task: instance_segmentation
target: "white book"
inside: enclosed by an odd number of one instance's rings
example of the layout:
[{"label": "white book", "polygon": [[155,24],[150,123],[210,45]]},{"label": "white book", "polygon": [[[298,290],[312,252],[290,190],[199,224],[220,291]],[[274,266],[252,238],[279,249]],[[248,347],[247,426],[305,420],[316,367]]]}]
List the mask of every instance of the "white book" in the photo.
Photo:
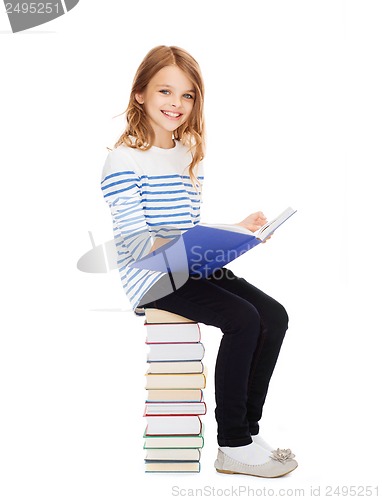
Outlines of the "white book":
[{"label": "white book", "polygon": [[151,461],[155,460],[170,461],[199,461],[201,454],[199,448],[163,448],[159,449],[146,449],[146,459]]},{"label": "white book", "polygon": [[199,342],[201,337],[199,323],[183,323],[155,324],[146,323],[146,343],[182,343]]},{"label": "white book", "polygon": [[190,416],[146,416],[147,422],[146,435],[199,435],[202,429],[200,417],[196,415]]},{"label": "white book", "polygon": [[147,355],[147,362],[156,361],[200,361],[203,359],[205,350],[202,343],[198,342],[199,343],[184,343],[176,344],[178,343],[158,344],[149,344],[149,351]]},{"label": "white book", "polygon": [[202,415],[206,413],[206,406],[204,402],[189,402],[185,403],[179,402],[170,403],[172,402],[162,403],[146,403],[145,408],[145,415],[149,416],[152,415]]}]

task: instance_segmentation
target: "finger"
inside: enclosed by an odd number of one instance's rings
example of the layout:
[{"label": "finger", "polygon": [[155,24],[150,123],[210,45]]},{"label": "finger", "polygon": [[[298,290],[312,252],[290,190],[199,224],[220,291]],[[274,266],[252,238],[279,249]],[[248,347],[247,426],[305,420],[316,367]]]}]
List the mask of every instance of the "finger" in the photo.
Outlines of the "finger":
[{"label": "finger", "polygon": [[251,214],[255,219],[260,218],[261,218],[261,219],[266,217],[264,215],[263,212],[259,211],[257,212],[255,212]]}]

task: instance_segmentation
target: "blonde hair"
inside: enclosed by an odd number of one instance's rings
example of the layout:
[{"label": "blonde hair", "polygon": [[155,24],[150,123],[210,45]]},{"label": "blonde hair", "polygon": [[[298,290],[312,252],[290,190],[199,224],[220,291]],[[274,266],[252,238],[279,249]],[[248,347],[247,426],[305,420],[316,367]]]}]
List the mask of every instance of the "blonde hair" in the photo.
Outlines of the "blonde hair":
[{"label": "blonde hair", "polygon": [[143,151],[150,149],[155,139],[155,134],[142,105],[137,102],[135,95],[143,92],[156,73],[166,66],[175,65],[186,74],[195,87],[195,99],[192,111],[188,120],[174,131],[174,139],[180,141],[188,147],[192,155],[192,160],[188,168],[189,176],[194,187],[199,186],[196,173],[198,164],[205,157],[205,132],[203,107],[204,99],[204,83],[198,63],[189,53],[179,47],[161,45],[150,50],[141,63],[135,75],[128,105],[125,111],[127,124],[126,129],[115,144],[114,148],[123,144],[132,148],[137,148]]}]

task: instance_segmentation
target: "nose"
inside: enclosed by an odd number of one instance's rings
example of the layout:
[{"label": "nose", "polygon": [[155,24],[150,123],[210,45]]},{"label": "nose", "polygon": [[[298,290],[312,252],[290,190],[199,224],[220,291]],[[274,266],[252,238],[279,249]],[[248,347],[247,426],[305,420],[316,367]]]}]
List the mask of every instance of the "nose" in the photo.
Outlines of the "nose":
[{"label": "nose", "polygon": [[175,95],[176,94],[173,94],[172,99],[172,104],[170,104],[174,107],[180,107],[181,105],[181,101],[180,97]]}]

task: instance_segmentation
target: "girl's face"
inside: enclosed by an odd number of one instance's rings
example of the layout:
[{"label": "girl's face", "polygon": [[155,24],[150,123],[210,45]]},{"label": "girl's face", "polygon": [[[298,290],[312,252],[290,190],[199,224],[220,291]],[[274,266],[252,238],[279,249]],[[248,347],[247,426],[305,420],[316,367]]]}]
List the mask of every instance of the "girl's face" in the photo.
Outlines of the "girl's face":
[{"label": "girl's face", "polygon": [[143,93],[134,95],[136,99],[140,104],[144,104],[145,111],[154,130],[155,134],[155,140],[154,145],[160,147],[169,148],[173,146],[172,135],[173,131],[188,120],[192,111],[196,94],[192,83],[184,72],[174,65],[162,68],[151,80]]}]

